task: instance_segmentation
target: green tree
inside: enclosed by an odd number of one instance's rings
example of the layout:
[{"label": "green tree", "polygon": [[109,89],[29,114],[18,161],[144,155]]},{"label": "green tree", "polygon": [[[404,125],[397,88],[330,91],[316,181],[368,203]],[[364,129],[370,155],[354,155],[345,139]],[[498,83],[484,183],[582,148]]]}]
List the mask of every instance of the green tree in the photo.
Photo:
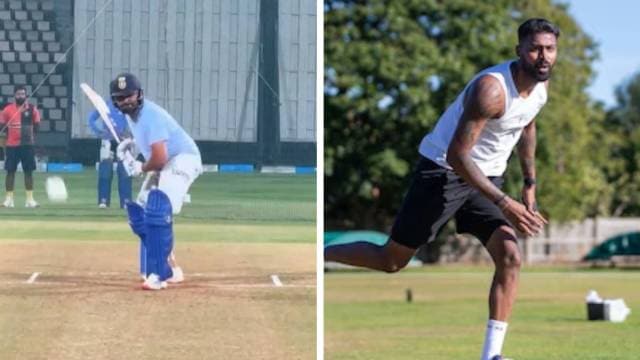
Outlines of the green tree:
[{"label": "green tree", "polygon": [[[566,6],[546,0],[530,1],[501,0],[492,2],[465,1],[407,0],[325,1],[325,224],[327,228],[376,228],[386,232],[400,204],[409,179],[408,175],[418,157],[417,147],[424,134],[432,128],[440,115],[475,73],[487,67],[514,57],[518,24],[530,17],[546,17],[558,24],[562,32],[559,45],[560,57],[554,72],[548,104],[538,118],[538,155],[539,201],[546,214],[556,220],[574,219],[597,213],[596,205],[604,199],[608,189],[598,161],[606,161],[606,149],[592,149],[605,115],[589,101],[585,91],[592,76],[591,64],[597,55],[596,46],[568,14]],[[521,181],[517,161],[512,161],[507,176],[507,188],[514,197],[518,195]]]},{"label": "green tree", "polygon": [[612,188],[612,199],[610,211],[614,216],[640,216],[640,71],[616,88],[616,95],[617,105],[607,113],[605,125],[609,140],[606,147],[609,151],[609,161],[605,162],[603,169]]}]

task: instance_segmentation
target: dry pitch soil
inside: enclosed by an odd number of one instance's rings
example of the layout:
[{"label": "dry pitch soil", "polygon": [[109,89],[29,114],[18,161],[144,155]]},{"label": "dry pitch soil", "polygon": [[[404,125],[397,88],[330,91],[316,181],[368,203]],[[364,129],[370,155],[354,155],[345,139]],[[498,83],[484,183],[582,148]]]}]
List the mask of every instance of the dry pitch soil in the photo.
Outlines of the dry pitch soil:
[{"label": "dry pitch soil", "polygon": [[[185,282],[161,291],[143,291],[137,269],[138,244],[134,242],[24,241],[3,240],[0,244],[0,359],[311,359],[315,359],[316,305],[315,244],[226,244],[176,243],[177,258],[185,273]],[[283,286],[277,286],[272,276],[276,274]]]}]

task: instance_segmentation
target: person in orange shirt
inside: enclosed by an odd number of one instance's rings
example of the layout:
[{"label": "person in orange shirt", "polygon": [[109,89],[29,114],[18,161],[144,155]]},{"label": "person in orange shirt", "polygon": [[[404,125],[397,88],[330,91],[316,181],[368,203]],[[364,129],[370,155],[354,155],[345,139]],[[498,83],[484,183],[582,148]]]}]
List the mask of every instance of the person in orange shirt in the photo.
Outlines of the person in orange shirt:
[{"label": "person in orange shirt", "polygon": [[33,172],[36,167],[34,148],[35,136],[40,120],[40,114],[35,105],[29,104],[27,100],[27,91],[25,86],[20,85],[15,87],[14,96],[15,102],[8,105],[3,109],[0,118],[0,125],[7,130],[6,153],[5,169],[7,172],[5,185],[6,187],[6,197],[2,206],[7,207],[14,207],[13,189],[14,189],[15,174],[17,169],[18,163],[22,163],[26,193],[26,198],[25,207],[32,208],[39,206],[33,196]]}]

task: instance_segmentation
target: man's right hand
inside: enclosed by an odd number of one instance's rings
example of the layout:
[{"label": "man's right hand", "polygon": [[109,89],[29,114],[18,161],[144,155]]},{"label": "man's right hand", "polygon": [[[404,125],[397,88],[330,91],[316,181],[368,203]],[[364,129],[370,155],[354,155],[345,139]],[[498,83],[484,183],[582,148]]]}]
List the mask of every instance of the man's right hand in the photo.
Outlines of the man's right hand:
[{"label": "man's right hand", "polygon": [[528,236],[533,236],[539,233],[543,226],[549,222],[537,211],[530,211],[522,204],[514,200],[507,196],[503,200],[498,203],[499,208],[512,225],[516,227],[517,230]]}]

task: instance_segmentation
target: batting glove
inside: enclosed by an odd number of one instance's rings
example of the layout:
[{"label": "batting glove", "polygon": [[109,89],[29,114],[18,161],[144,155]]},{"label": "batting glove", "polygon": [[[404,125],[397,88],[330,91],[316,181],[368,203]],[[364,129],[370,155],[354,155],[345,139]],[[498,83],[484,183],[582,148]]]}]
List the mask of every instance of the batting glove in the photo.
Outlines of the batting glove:
[{"label": "batting glove", "polygon": [[133,150],[135,149],[135,144],[132,138],[126,138],[121,141],[116,150],[116,152],[117,156],[120,161],[125,161],[126,155],[127,153],[132,157]]},{"label": "batting glove", "polygon": [[103,140],[101,141],[100,154],[100,161],[107,160],[112,160],[113,158],[113,154],[111,150],[111,142],[108,140]]},{"label": "batting glove", "polygon": [[136,160],[131,153],[128,151],[124,153],[122,161],[123,166],[127,175],[134,177],[143,174],[142,167],[142,162]]}]

